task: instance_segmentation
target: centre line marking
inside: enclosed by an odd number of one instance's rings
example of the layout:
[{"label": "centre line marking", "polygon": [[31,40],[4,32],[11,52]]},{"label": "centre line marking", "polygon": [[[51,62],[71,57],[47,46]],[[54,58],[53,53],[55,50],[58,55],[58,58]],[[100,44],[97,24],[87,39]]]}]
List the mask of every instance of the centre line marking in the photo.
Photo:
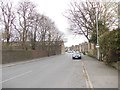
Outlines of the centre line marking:
[{"label": "centre line marking", "polygon": [[33,71],[29,71],[24,73],[23,73],[11,78],[5,80],[1,82],[0,83],[4,83],[10,80],[14,79],[18,77],[20,77]]}]

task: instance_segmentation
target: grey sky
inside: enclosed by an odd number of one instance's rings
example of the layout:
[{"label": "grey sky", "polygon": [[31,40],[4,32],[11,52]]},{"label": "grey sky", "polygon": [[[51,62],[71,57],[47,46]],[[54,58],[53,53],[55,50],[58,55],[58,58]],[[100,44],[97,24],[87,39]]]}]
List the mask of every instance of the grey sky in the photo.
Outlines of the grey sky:
[{"label": "grey sky", "polygon": [[[68,6],[70,2],[70,1],[74,1],[72,0],[29,0],[32,1],[37,7],[37,11],[40,13],[45,15],[49,17],[54,21],[55,21],[56,24],[59,30],[63,32],[65,35],[65,39],[66,37],[68,41],[65,43],[65,46],[69,46],[81,43],[87,41],[85,37],[83,36],[77,36],[71,34],[73,33],[71,33],[66,29],[70,27],[69,26],[67,19],[63,16],[63,14],[65,11],[65,10],[69,8]],[[15,3],[15,4],[19,3],[17,2],[22,0],[20,0],[9,0]],[[79,1],[83,1],[85,0],[81,0]]]},{"label": "grey sky", "polygon": [[36,6],[37,4],[38,9],[37,9],[40,13],[45,14],[45,15],[50,17],[53,21],[55,21],[56,24],[59,30],[63,32],[65,34],[65,38],[67,38],[67,43],[66,41],[65,46],[69,46],[81,43],[85,41],[86,39],[86,38],[82,36],[83,37],[72,35],[72,33],[71,33],[66,29],[69,28],[69,25],[67,20],[63,15],[65,11],[66,10],[70,7],[68,6],[70,2],[70,1],[74,1],[72,0],[31,0],[29,1],[35,2]]},{"label": "grey sky", "polygon": [[[65,38],[67,39],[67,43],[66,41],[65,46],[69,46],[78,44],[83,42],[86,41],[86,38],[82,36],[81,37],[77,35],[78,36],[74,35],[67,30],[68,27],[69,29],[69,25],[67,19],[67,17],[66,19],[63,15],[65,11],[66,10],[70,7],[68,6],[72,0],[28,0],[34,3],[37,7],[37,11],[40,13],[45,15],[49,17],[54,21],[57,26],[59,30],[65,34]],[[8,1],[12,1],[17,7],[18,2],[23,0],[5,0]]]}]

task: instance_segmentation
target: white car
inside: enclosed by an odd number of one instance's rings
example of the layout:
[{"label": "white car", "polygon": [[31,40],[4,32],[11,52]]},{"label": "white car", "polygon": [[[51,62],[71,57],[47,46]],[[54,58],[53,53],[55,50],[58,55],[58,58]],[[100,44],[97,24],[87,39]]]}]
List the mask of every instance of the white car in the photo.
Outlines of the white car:
[{"label": "white car", "polygon": [[81,59],[81,54],[78,52],[74,52],[72,55],[72,59]]},{"label": "white car", "polygon": [[72,51],[68,51],[68,53],[72,53]]}]

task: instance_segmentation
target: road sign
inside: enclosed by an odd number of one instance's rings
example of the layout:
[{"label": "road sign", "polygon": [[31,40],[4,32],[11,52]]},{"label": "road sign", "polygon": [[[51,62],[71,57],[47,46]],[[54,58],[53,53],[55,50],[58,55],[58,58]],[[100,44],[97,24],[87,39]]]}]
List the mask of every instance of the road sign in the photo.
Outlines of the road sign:
[{"label": "road sign", "polygon": [[96,48],[99,48],[99,45],[96,45]]}]

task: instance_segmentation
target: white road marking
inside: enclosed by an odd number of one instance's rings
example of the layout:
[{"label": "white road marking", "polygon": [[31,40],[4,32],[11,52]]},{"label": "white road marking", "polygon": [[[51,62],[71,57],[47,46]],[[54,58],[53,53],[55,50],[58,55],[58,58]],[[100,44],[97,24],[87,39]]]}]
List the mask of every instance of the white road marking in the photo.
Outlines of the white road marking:
[{"label": "white road marking", "polygon": [[82,60],[83,72],[85,76],[85,79],[87,88],[93,89],[93,85],[88,74],[87,70],[86,70],[84,62]]},{"label": "white road marking", "polygon": [[3,83],[8,81],[22,76],[31,72],[33,71],[29,71],[24,73],[23,73],[13,77],[5,80],[1,82],[0,83]]},{"label": "white road marking", "polygon": [[[85,80],[86,84],[86,87],[89,88],[89,86],[87,80]],[[84,78],[86,78],[84,69],[83,68]]]}]

